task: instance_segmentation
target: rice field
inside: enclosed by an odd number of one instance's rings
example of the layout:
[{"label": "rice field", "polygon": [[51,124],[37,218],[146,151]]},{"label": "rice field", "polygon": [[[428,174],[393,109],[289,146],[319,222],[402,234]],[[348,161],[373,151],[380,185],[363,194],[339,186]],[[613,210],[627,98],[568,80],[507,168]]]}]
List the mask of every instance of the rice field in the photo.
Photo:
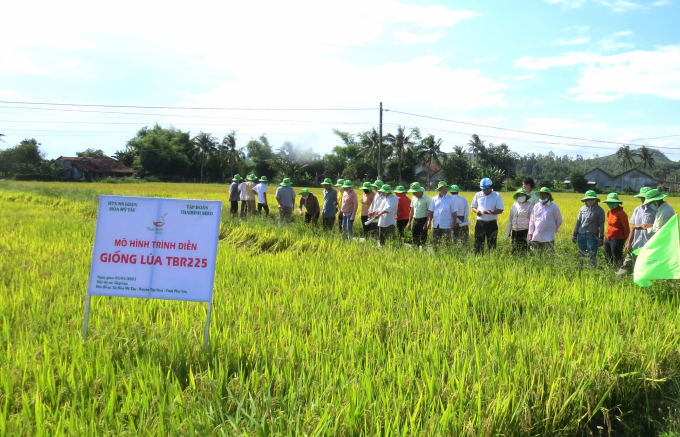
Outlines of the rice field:
[{"label": "rice field", "polygon": [[[0,182],[0,436],[242,436],[598,436],[678,435],[680,388],[680,301],[676,284],[662,281],[645,290],[634,285],[630,277],[619,282],[608,267],[580,271],[571,237],[581,195],[555,194],[564,217],[555,256],[513,257],[500,237],[498,251],[478,258],[470,248],[450,248],[431,253],[400,245],[378,248],[374,241],[352,242],[296,222],[287,228],[260,217],[242,223],[229,216],[227,186],[182,184],[101,184]],[[206,304],[93,296],[87,342],[82,343],[81,330],[99,194],[224,200],[209,350],[201,350]],[[640,200],[621,196],[629,215]],[[678,212],[680,200],[667,198]],[[504,193],[507,209],[512,197]],[[357,220],[355,236],[362,234]]]}]

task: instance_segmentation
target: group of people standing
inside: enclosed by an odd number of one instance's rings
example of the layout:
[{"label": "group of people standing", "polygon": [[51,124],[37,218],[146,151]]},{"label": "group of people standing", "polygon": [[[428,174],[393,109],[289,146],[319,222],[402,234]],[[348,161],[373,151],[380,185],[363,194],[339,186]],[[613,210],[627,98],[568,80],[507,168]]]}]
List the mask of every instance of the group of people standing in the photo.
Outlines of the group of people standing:
[{"label": "group of people standing", "polygon": [[[443,243],[466,244],[469,238],[469,211],[475,215],[474,246],[477,253],[497,248],[498,216],[505,211],[502,196],[493,189],[493,181],[488,178],[481,179],[480,188],[469,205],[466,198],[459,195],[460,189],[443,181],[438,183],[436,196],[430,197],[417,181],[408,189],[400,185],[394,189],[381,181],[365,182],[356,188],[364,191],[360,198],[351,180],[339,179],[335,184],[327,177],[323,182],[322,200],[306,188],[301,190],[298,211],[306,223],[317,223],[321,217],[323,230],[330,231],[337,225],[347,238],[353,239],[355,218],[359,213],[365,237],[378,239],[382,246],[391,238],[404,238],[406,230],[411,231],[414,246],[422,246],[428,241],[428,231],[432,228],[432,244],[437,246]],[[610,193],[604,202],[609,210],[605,212],[595,191],[587,191],[578,214],[572,240],[578,247],[580,263],[587,262],[596,267],[598,249],[604,246],[606,263],[619,267],[619,276],[631,272],[635,259],[633,251],[643,246],[675,213],[659,190],[645,187],[634,197],[641,198],[641,205],[636,207],[629,221],[617,193]],[[534,249],[541,251],[554,251],[555,237],[563,222],[561,211],[555,203],[550,189],[546,187],[536,190],[533,178],[525,178],[521,187],[513,195],[514,202],[510,208],[505,237],[510,238],[513,253],[522,254]],[[267,199],[267,178],[250,175],[243,179],[236,174],[230,188],[231,213],[237,214],[240,201],[242,217],[252,214],[269,214]],[[296,195],[289,178],[285,178],[275,192],[281,221],[291,222]]]}]

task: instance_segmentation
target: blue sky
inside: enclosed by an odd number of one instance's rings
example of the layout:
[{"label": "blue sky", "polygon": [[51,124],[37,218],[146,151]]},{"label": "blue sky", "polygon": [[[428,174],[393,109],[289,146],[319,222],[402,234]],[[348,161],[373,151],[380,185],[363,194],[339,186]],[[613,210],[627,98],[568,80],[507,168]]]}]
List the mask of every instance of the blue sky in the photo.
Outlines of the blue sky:
[{"label": "blue sky", "polygon": [[[145,2],[125,0],[108,5],[83,1],[15,3],[3,6],[5,19],[0,30],[0,101],[188,107],[272,108],[377,108],[365,111],[228,111],[93,109],[121,114],[25,109],[32,106],[0,103],[0,131],[10,146],[27,137],[36,137],[51,159],[91,147],[114,153],[141,127],[155,123],[220,136],[233,129],[240,145],[265,132],[276,147],[287,140],[323,154],[339,143],[331,128],[356,132],[377,125],[379,101],[387,109],[490,126],[659,147],[673,160],[680,160],[680,136],[647,140],[643,139],[680,134],[680,32],[676,31],[680,10],[677,0],[643,1],[561,0],[411,2],[394,0],[327,2],[309,1],[191,2]],[[618,145],[568,140],[470,126],[388,112],[384,114],[385,132],[393,131],[398,123],[444,139],[444,150],[466,143],[472,132],[493,143],[505,142],[517,153],[549,153],[590,156],[613,153]]]}]

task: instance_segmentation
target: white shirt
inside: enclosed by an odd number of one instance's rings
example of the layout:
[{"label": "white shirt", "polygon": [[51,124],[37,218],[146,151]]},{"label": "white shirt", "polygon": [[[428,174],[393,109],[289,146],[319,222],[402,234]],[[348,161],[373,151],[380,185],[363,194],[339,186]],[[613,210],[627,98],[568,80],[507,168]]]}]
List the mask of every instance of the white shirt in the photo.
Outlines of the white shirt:
[{"label": "white shirt", "polygon": [[549,201],[545,205],[540,203],[534,206],[530,222],[529,234],[533,236],[531,241],[540,242],[550,242],[555,240],[555,236],[562,224],[562,215],[557,205]]},{"label": "white shirt", "polygon": [[258,203],[263,204],[265,203],[265,198],[264,194],[268,193],[267,192],[267,186],[265,183],[261,182],[252,189],[258,193]]},{"label": "white shirt", "polygon": [[246,199],[246,183],[242,181],[238,188],[240,192],[240,200],[245,201]]},{"label": "white shirt", "polygon": [[380,206],[384,198],[384,196],[380,193],[376,193],[370,206],[368,211],[369,213],[382,211]]},{"label": "white shirt", "polygon": [[433,212],[433,217],[431,225],[432,228],[449,229],[453,227],[453,213],[457,213],[458,204],[457,200],[452,196],[448,194],[443,196],[437,195],[432,198],[429,208],[429,211]]},{"label": "white shirt", "polygon": [[398,206],[399,200],[396,195],[390,193],[387,197],[383,197],[382,200],[378,206],[380,206],[380,208],[376,210],[377,212],[388,211],[387,213],[380,216],[378,220],[378,227],[387,227],[396,224],[396,217]]},{"label": "white shirt", "polygon": [[459,224],[469,221],[469,204],[466,198],[456,194],[452,196],[455,201],[457,205],[456,209],[457,213],[457,220]]},{"label": "white shirt", "polygon": [[[481,191],[476,193],[472,201],[471,207],[482,211],[487,211],[504,210],[503,200],[500,194],[494,191],[493,191],[488,195],[486,195]],[[492,221],[497,220],[498,216],[495,214],[485,214],[481,216],[477,216],[477,221]]]}]

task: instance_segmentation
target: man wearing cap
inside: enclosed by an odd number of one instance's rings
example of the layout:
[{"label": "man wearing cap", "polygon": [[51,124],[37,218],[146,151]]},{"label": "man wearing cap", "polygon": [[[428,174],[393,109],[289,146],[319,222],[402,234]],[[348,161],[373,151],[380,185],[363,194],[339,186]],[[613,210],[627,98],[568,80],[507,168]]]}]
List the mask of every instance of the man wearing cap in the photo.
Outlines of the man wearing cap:
[{"label": "man wearing cap", "polygon": [[353,188],[353,184],[351,180],[347,178],[342,186],[343,190],[341,211],[343,218],[342,229],[348,239],[353,239],[353,227],[357,210],[358,210],[358,201],[357,194]]},{"label": "man wearing cap", "polygon": [[241,204],[240,217],[245,217],[247,212],[246,188],[246,181],[244,178],[240,178],[241,182],[238,189],[239,191],[240,200]]},{"label": "man wearing cap", "polygon": [[319,215],[321,211],[318,200],[314,194],[310,192],[307,188],[303,188],[300,192],[299,210],[299,214],[302,215],[303,214],[302,207],[304,206],[306,210],[304,222],[307,223],[313,222],[316,225],[318,222]]},{"label": "man wearing cap", "polygon": [[365,224],[368,220],[369,209],[376,195],[373,185],[367,181],[362,184],[361,188],[364,193],[361,199],[361,221],[363,228],[363,234],[365,238],[367,237],[370,229],[370,224],[368,225]]},{"label": "man wearing cap", "polygon": [[635,261],[637,256],[633,254],[633,251],[644,246],[648,239],[648,234],[643,225],[648,224],[653,225],[655,219],[656,211],[649,207],[644,205],[646,193],[652,189],[649,187],[643,187],[635,197],[640,199],[641,204],[635,208],[631,216],[631,230],[628,242],[624,248],[626,253],[626,257],[621,267],[617,273],[617,276],[621,277],[627,274],[632,273]]},{"label": "man wearing cap", "polygon": [[558,206],[554,202],[550,189],[546,187],[542,187],[539,192],[539,203],[534,206],[530,222],[528,241],[539,251],[545,251],[554,252],[554,244],[556,235],[563,222],[561,213]]},{"label": "man wearing cap", "polygon": [[439,245],[442,241],[451,241],[452,235],[451,229],[457,225],[457,214],[456,205],[452,196],[448,194],[449,185],[444,181],[439,181],[437,188],[439,194],[432,199],[429,206],[428,222],[425,227],[433,229],[433,245]]},{"label": "man wearing cap", "polygon": [[424,245],[427,239],[427,223],[429,215],[429,208],[431,201],[430,196],[426,194],[418,182],[412,183],[408,192],[413,194],[410,205],[410,211],[408,229],[412,229],[413,244],[417,247]]},{"label": "man wearing cap", "polygon": [[649,239],[651,239],[675,214],[674,210],[668,203],[663,200],[667,195],[662,193],[657,189],[653,189],[645,193],[645,200],[644,205],[648,206],[656,212],[655,219],[653,225],[644,224],[642,228],[647,230]]},{"label": "man wearing cap", "polygon": [[404,232],[409,222],[410,207],[411,199],[405,194],[407,190],[404,186],[399,185],[395,188],[394,192],[398,200],[398,206],[396,218],[396,225],[397,229],[400,239],[404,240]]},{"label": "man wearing cap", "polygon": [[260,183],[255,186],[253,190],[257,196],[257,213],[259,214],[264,209],[266,217],[269,215],[269,209],[267,201],[267,176],[262,176],[259,181]]},{"label": "man wearing cap", "polygon": [[383,200],[379,204],[379,210],[370,214],[377,218],[378,226],[378,237],[381,246],[385,245],[387,239],[392,237],[395,233],[396,221],[396,217],[398,205],[398,198],[394,195],[390,185],[384,184],[380,190],[377,191],[382,194]]},{"label": "man wearing cap", "polygon": [[324,189],[322,193],[324,201],[323,205],[322,214],[323,230],[332,230],[334,223],[336,214],[337,200],[337,192],[334,188],[330,178],[325,178],[322,184]]},{"label": "man wearing cap", "polygon": [[247,206],[246,215],[254,215],[256,212],[256,196],[257,194],[254,190],[256,184],[257,178],[253,173],[247,177],[246,187],[245,185],[246,191],[246,202]]},{"label": "man wearing cap", "polygon": [[338,214],[337,219],[338,217],[339,228],[342,232],[343,220],[342,204],[342,200],[344,193],[342,186],[344,185],[344,179],[338,179],[336,184],[334,186],[337,190],[337,204]]},{"label": "man wearing cap", "polygon": [[469,225],[463,223],[468,223],[469,219],[469,204],[466,198],[459,195],[460,189],[456,184],[449,186],[449,191],[454,201],[455,207],[457,212],[456,217],[456,225],[452,227],[452,239],[454,243],[467,243],[469,238]]},{"label": "man wearing cap", "polygon": [[503,201],[501,195],[492,189],[493,181],[489,178],[483,178],[480,182],[481,191],[475,194],[472,201],[471,207],[477,218],[475,229],[475,251],[483,254],[485,239],[488,250],[496,248],[497,240],[498,226],[497,219],[499,214],[503,213],[504,209]]},{"label": "man wearing cap", "polygon": [[289,178],[284,178],[282,182],[275,192],[275,196],[279,206],[279,215],[281,222],[290,223],[292,220],[292,215],[296,194],[293,188],[291,187],[292,183]]},{"label": "man wearing cap", "polygon": [[[381,203],[384,201],[385,197],[382,193],[379,193],[379,191],[384,185],[381,180],[376,180],[372,185],[374,189],[376,194],[369,208],[368,212],[371,219],[373,213],[378,212],[382,206]],[[374,238],[378,238],[378,224],[376,219],[370,223],[369,227],[369,231],[370,235]]]},{"label": "man wearing cap", "polygon": [[605,235],[604,247],[605,257],[605,261],[612,266],[620,266],[623,261],[623,249],[630,232],[628,217],[622,206],[623,201],[620,201],[617,193],[613,192],[608,194],[607,198],[604,202],[610,210],[606,212],[608,226]]},{"label": "man wearing cap", "polygon": [[579,253],[579,262],[581,265],[581,259],[587,255],[593,267],[597,267],[597,256],[598,248],[604,245],[604,234],[605,212],[598,204],[599,200],[595,191],[589,190],[581,200],[584,204],[580,209],[577,218],[572,240],[574,243],[578,243]]},{"label": "man wearing cap", "polygon": [[236,174],[233,178],[230,187],[229,191],[230,211],[232,215],[236,215],[238,212],[238,206],[240,197],[239,188],[239,183],[241,180],[240,174]]}]

